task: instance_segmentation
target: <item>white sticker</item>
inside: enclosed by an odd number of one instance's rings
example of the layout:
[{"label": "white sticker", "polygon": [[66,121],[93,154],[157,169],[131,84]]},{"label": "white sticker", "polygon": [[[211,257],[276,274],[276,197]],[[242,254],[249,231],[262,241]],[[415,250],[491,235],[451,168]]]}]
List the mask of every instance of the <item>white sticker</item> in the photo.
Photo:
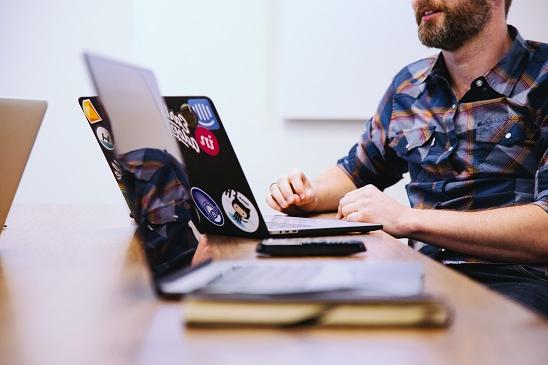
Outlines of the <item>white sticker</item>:
[{"label": "white sticker", "polygon": [[254,232],[258,229],[259,223],[259,217],[257,211],[249,199],[241,193],[233,189],[229,189],[224,192],[222,196],[222,205],[225,212],[229,219],[240,229],[247,232]]},{"label": "white sticker", "polygon": [[114,150],[114,144],[112,136],[109,131],[105,128],[101,126],[96,129],[96,134],[99,141],[103,147],[109,150]]},{"label": "white sticker", "polygon": [[172,111],[169,111],[169,116],[171,131],[174,137],[186,147],[193,150],[197,153],[200,153],[200,148],[195,138],[191,134],[190,128],[188,122],[181,113],[176,114]]},{"label": "white sticker", "polygon": [[111,163],[111,165],[113,173],[114,174],[117,181],[121,181],[123,176],[122,169],[122,168],[119,163],[115,160],[114,159]]}]

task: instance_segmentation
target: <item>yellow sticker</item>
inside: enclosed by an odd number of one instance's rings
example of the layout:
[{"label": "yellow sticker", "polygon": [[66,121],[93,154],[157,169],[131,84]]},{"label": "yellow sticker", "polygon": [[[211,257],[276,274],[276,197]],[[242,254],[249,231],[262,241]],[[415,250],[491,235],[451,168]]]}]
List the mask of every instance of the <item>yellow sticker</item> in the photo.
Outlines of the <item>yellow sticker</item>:
[{"label": "yellow sticker", "polygon": [[86,117],[90,124],[93,124],[102,121],[102,119],[97,111],[93,105],[90,99],[84,99],[82,103],[83,110]]}]

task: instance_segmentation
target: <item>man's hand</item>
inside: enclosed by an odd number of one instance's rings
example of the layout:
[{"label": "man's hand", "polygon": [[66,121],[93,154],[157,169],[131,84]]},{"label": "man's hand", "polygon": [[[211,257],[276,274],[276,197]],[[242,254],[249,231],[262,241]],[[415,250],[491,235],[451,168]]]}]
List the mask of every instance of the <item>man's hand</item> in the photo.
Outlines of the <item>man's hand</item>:
[{"label": "man's hand", "polygon": [[340,200],[337,214],[337,218],[341,219],[345,219],[349,221],[381,223],[384,231],[396,237],[402,237],[408,234],[406,222],[412,213],[412,209],[402,205],[390,198],[373,185],[366,185],[366,186],[352,191],[348,193]]},{"label": "man's hand", "polygon": [[273,209],[292,215],[297,215],[315,210],[318,204],[318,195],[315,190],[310,181],[302,171],[293,171],[291,174],[281,176],[275,183],[270,185],[266,201]]},{"label": "man's hand", "polygon": [[201,235],[195,252],[191,263],[191,267],[194,267],[208,260],[213,259],[213,255],[211,247],[209,244],[207,235]]}]

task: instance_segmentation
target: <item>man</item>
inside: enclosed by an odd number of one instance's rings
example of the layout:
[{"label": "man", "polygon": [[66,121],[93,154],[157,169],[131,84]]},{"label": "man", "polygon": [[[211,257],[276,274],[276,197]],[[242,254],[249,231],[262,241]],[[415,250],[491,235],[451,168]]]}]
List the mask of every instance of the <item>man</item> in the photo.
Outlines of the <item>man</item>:
[{"label": "man", "polygon": [[[420,41],[426,46],[442,49],[437,56],[421,60],[406,67],[396,75],[384,96],[374,117],[367,122],[362,136],[345,157],[312,182],[300,170],[282,177],[270,186],[267,202],[272,208],[290,214],[336,210],[340,219],[382,223],[389,234],[425,243],[421,251],[447,264],[461,272],[548,315],[548,273],[544,272],[548,259],[548,45],[523,40],[516,29],[505,24],[510,0],[413,0]],[[383,189],[397,182],[405,172],[410,172],[411,182],[406,187],[412,208],[403,206],[382,193]]]}]

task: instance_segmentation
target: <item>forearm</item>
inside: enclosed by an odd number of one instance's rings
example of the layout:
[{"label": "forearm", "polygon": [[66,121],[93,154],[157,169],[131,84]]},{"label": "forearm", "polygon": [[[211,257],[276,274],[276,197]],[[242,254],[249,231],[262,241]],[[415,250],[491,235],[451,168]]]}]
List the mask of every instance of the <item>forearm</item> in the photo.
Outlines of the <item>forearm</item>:
[{"label": "forearm", "polygon": [[526,205],[473,212],[462,212],[412,209],[404,220],[406,236],[475,257],[498,261],[538,263],[548,263],[548,214],[541,208],[535,205]]},{"label": "forearm", "polygon": [[333,166],[316,178],[312,183],[313,187],[316,192],[318,199],[317,204],[314,210],[316,212],[323,212],[336,210],[339,204],[340,199],[347,193],[357,188],[347,174],[338,166]]}]

